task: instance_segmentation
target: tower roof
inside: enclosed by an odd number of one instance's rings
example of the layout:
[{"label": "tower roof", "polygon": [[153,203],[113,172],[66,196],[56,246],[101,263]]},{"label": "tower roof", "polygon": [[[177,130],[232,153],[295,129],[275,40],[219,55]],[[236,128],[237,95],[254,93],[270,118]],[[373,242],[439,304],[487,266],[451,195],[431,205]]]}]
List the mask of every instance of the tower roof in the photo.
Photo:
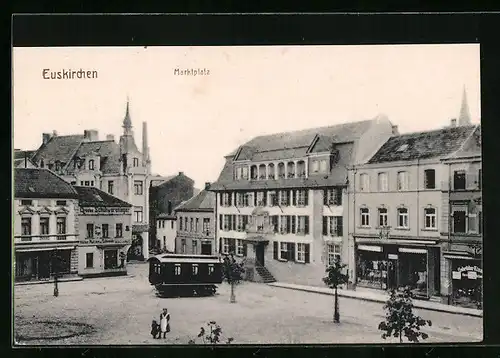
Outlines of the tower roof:
[{"label": "tower roof", "polygon": [[127,129],[131,129],[132,128],[132,124],[129,111],[129,99],[127,96],[126,110],[125,119],[124,117],[123,124],[123,128]]},{"label": "tower roof", "polygon": [[468,104],[465,86],[464,85],[463,91],[462,100],[459,117],[458,121],[458,125],[460,126],[469,125],[471,124],[470,112]]}]

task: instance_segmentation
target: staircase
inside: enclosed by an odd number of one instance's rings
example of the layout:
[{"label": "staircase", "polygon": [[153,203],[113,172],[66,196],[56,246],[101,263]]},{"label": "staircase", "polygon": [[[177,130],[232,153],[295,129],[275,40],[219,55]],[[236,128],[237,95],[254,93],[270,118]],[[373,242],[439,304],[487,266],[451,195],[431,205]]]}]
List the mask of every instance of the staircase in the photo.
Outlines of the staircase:
[{"label": "staircase", "polygon": [[276,282],[276,280],[272,274],[263,266],[261,265],[256,261],[255,269],[261,278],[263,283],[269,283]]},{"label": "staircase", "polygon": [[[258,282],[269,283],[276,282],[276,280],[270,272],[255,259],[244,258],[243,263],[245,270],[245,279],[249,281]],[[261,277],[256,277],[255,273]]]}]

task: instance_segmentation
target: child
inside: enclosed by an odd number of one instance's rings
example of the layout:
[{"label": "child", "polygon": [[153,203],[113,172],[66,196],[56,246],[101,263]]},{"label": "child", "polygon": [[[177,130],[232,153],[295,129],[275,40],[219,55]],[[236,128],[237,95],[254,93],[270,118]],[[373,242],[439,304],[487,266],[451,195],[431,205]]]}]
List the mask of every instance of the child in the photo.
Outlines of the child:
[{"label": "child", "polygon": [[151,329],[151,334],[155,340],[157,337],[158,339],[162,337],[161,336],[160,326],[157,322],[156,320],[152,320]]}]

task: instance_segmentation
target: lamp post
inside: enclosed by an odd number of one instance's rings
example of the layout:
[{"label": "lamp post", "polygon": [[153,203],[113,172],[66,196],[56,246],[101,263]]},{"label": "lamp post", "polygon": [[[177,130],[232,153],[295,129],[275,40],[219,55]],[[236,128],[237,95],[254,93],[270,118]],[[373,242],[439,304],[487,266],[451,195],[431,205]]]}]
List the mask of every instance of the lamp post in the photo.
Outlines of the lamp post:
[{"label": "lamp post", "polygon": [[53,295],[54,297],[58,297],[59,293],[58,286],[59,263],[58,249],[54,249],[52,253],[52,265],[54,280],[54,286]]}]

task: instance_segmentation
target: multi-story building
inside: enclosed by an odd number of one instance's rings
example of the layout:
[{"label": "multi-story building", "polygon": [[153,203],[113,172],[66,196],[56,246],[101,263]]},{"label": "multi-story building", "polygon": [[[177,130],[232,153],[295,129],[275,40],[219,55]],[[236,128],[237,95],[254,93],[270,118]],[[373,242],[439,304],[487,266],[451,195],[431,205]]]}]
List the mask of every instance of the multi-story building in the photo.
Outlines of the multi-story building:
[{"label": "multi-story building", "polygon": [[476,307],[482,307],[482,216],[482,193],[481,130],[479,126],[474,132],[474,134],[462,148],[442,161],[447,178],[442,184],[443,196],[443,202],[441,233],[443,241],[443,252],[441,260],[441,276],[443,301],[452,304]]},{"label": "multi-story building", "polygon": [[349,172],[349,182],[347,202],[350,252],[348,266],[355,274],[357,286],[385,289],[409,286],[421,297],[436,297],[447,292],[441,276],[442,251],[443,245],[442,233],[447,231],[445,220],[439,220],[448,213],[448,198],[442,194],[449,188],[442,183],[449,181],[449,170],[442,161],[461,149],[476,132],[477,127],[470,125],[456,126],[456,122],[452,122],[453,126],[437,130],[392,136],[367,163],[354,165]]},{"label": "multi-story building", "polygon": [[344,207],[346,203],[347,166],[367,161],[393,133],[394,128],[387,118],[380,116],[372,120],[256,137],[226,157],[226,163],[217,181],[210,189],[217,194],[215,211],[217,222],[216,239],[221,253],[233,252],[244,260],[249,276],[257,281],[270,275],[280,281],[316,285],[322,285],[325,268],[334,258],[347,255],[348,247],[342,243],[348,229],[344,224]]},{"label": "multi-story building", "polygon": [[[179,171],[178,175],[174,175],[169,177],[154,177],[150,185],[150,231],[149,236],[150,240],[149,247],[158,249],[171,248],[173,251],[173,240],[175,240],[175,236],[171,237],[170,229],[164,225],[174,225],[175,217],[173,217],[173,208],[177,207],[183,202],[193,197],[193,191],[194,181]],[[166,245],[167,241],[170,244]]]},{"label": "multi-story building", "polygon": [[177,219],[174,212],[169,213],[161,213],[157,215],[155,220],[157,224],[156,231],[156,236],[159,242],[157,245],[160,249],[161,252],[175,253],[175,243],[177,234],[176,219]]},{"label": "multi-story building", "polygon": [[146,123],[143,122],[142,152],[139,151],[135,143],[128,101],[123,122],[123,132],[118,144],[114,139],[114,135],[108,135],[105,140],[99,140],[97,130],[85,130],[83,134],[59,136],[55,131],[51,134],[45,132],[42,136],[42,144],[29,159],[40,168],[47,168],[55,172],[68,182],[74,185],[96,187],[133,205],[133,220],[132,229],[133,243],[128,254],[129,258],[147,258],[149,251],[148,245],[149,219],[149,182],[151,178],[151,163],[148,144]]},{"label": "multi-story building", "polygon": [[132,205],[120,199],[94,187],[85,187],[75,186],[78,196],[79,212],[78,212],[79,238],[78,252],[79,256],[79,266],[78,271],[80,276],[87,277],[105,276],[126,275],[126,255],[132,243],[132,214],[131,209]]},{"label": "multi-story building", "polygon": [[175,252],[185,254],[193,254],[212,255],[216,253],[215,238],[215,218],[214,214],[215,204],[215,193],[209,191],[210,187],[210,183],[206,183],[205,188],[196,195],[175,208],[175,212],[177,220],[177,233],[175,243]]},{"label": "multi-story building", "polygon": [[[77,193],[73,187],[48,169],[14,168],[14,217],[15,281],[49,279],[55,271],[64,275],[76,275],[78,271],[78,254],[77,250],[78,238],[77,214],[78,210]],[[60,259],[56,263],[55,258]],[[56,264],[59,268],[55,269]]]}]

